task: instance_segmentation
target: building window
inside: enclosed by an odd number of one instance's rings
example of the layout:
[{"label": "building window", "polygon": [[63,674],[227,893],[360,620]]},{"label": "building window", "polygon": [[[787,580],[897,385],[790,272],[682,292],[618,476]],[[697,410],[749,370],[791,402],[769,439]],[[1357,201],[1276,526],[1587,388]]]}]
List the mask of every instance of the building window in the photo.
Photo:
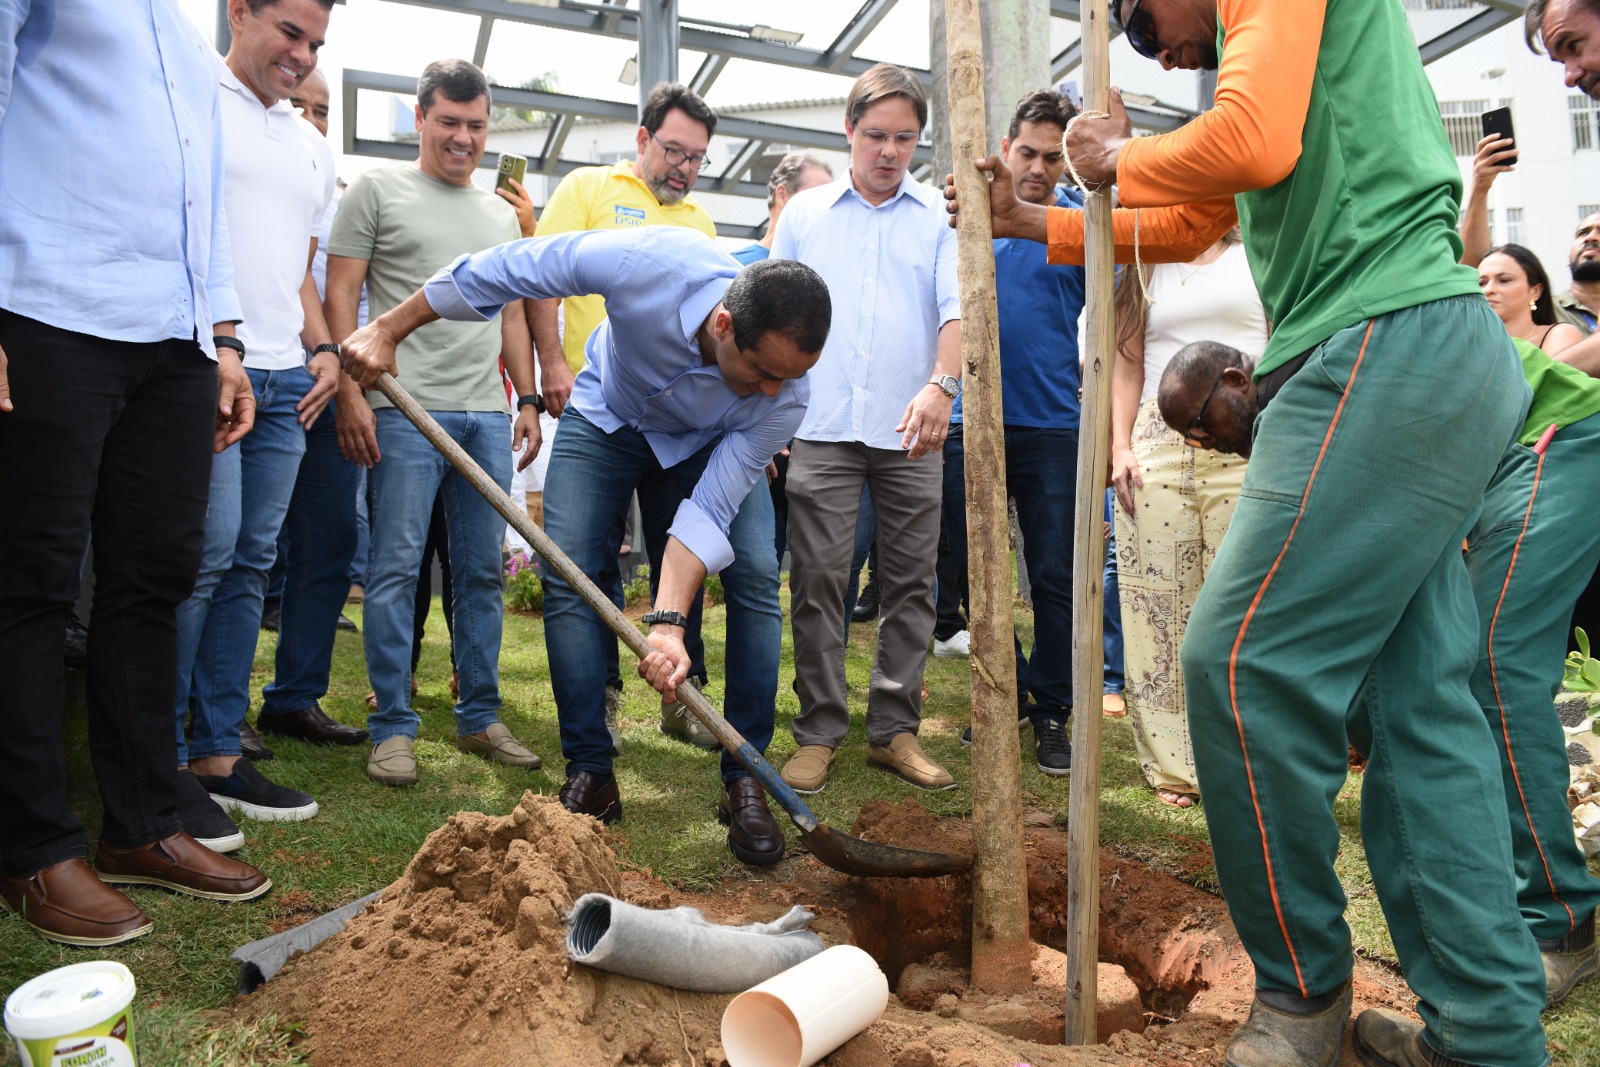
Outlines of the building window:
[{"label": "building window", "polygon": [[1505,212],[1506,232],[1506,243],[1524,244],[1523,208],[1506,208]]},{"label": "building window", "polygon": [[1597,119],[1600,119],[1600,103],[1585,95],[1575,94],[1568,97],[1570,119],[1572,124],[1573,144],[1574,151],[1595,149],[1600,140],[1597,136]]},{"label": "building window", "polygon": [[1488,108],[1488,99],[1442,101],[1440,107],[1445,131],[1456,156],[1469,158],[1475,155],[1478,141],[1482,138],[1481,116]]},{"label": "building window", "polygon": [[1501,243],[1496,239],[1495,220],[1495,209],[1491,207],[1486,209],[1486,223],[1490,238],[1491,245]]}]

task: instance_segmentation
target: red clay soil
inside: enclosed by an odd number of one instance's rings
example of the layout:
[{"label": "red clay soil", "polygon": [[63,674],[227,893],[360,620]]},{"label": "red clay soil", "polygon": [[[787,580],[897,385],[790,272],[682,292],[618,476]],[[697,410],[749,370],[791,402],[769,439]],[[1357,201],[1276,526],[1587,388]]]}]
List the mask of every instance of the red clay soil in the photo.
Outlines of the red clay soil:
[{"label": "red clay soil", "polygon": [[[374,1067],[399,1063],[529,1065],[560,1067],[631,1064],[726,1067],[718,1036],[721,1013],[732,996],[681,992],[572,965],[567,961],[561,915],[586,891],[608,892],[646,907],[698,906],[715,922],[769,921],[799,902],[817,913],[816,931],[829,943],[856,943],[878,958],[896,992],[881,1020],[821,1062],[829,1067],[1194,1067],[1219,1064],[1228,1038],[1249,1010],[1254,977],[1220,900],[1183,883],[1102,852],[1100,1006],[1102,1045],[1068,1049],[1058,1044],[1064,1029],[1065,959],[1057,949],[1065,936],[1065,834],[1035,826],[1026,833],[1035,989],[1020,997],[991,997],[966,987],[970,942],[970,884],[965,876],[926,880],[856,879],[828,870],[804,853],[768,870],[745,872],[706,894],[675,891],[641,872],[621,872],[597,822],[566,813],[554,799],[527,794],[509,817],[462,813],[430,836],[403,876],[341,934],[291,963],[275,980],[231,1009],[243,1021],[271,1014],[304,1027],[313,1063],[325,1067]],[[936,820],[910,800],[900,805],[868,804],[854,832],[874,840],[954,852],[971,851],[970,829],[961,820]],[[1358,960],[1355,1005],[1411,1007],[1403,982],[1383,968]]]}]

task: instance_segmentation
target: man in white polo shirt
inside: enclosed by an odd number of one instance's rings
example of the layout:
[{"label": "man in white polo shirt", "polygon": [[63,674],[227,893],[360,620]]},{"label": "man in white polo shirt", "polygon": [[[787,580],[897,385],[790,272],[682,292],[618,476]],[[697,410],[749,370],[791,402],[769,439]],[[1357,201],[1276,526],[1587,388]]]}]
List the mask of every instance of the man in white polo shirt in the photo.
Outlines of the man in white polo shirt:
[{"label": "man in white polo shirt", "polygon": [[[241,732],[250,699],[250,678],[267,579],[305,445],[307,428],[322,414],[337,384],[339,364],[309,269],[319,220],[335,189],[333,154],[317,130],[291,107],[287,98],[314,68],[334,0],[229,0],[232,45],[219,72],[226,174],[224,192],[232,239],[234,274],[245,320],[237,335],[259,409],[253,433],[215,458],[202,571],[192,598],[179,608],[178,741],[181,789],[180,818],[188,832],[213,848],[237,848],[243,837],[218,806],[259,819],[306,820],[318,810],[310,795],[269,782],[241,752]],[[186,743],[182,724],[192,710],[193,736]]]}]

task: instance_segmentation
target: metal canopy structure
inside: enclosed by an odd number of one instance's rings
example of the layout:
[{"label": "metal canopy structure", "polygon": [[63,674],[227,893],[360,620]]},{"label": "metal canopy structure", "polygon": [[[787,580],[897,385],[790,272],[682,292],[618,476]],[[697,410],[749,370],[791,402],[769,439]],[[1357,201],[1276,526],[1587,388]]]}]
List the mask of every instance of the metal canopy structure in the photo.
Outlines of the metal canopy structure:
[{"label": "metal canopy structure", "polygon": [[[704,97],[733,61],[749,61],[778,68],[854,78],[876,62],[861,51],[899,0],[865,0],[821,49],[797,44],[800,35],[762,25],[736,25],[682,14],[676,0],[390,0],[394,2],[478,19],[473,61],[483,67],[498,26],[516,24],[593,35],[637,46],[633,70],[641,99],[658,80],[683,80]],[[848,152],[847,140],[837,127],[821,130],[724,114],[718,121],[717,136],[742,141],[716,173],[701,175],[699,191],[765,199],[765,184],[750,175],[770,145]],[[529,158],[529,170],[555,177],[595,162],[562,155],[577,121],[635,122],[637,107],[619,101],[495,85],[496,104],[545,113],[552,117],[540,152]],[[1438,26],[1442,17],[1460,15],[1446,29],[1419,40],[1419,53],[1428,64],[1521,16],[1520,0],[1401,0],[1416,25]],[[361,89],[406,96],[414,92],[416,75],[345,69],[342,89],[344,153],[402,159],[415,157],[412,143],[359,137],[357,108]],[[1073,40],[1052,57],[1051,78],[1056,83],[1070,77],[1081,64],[1080,0],[1049,0],[1054,37],[1070,34]],[[1195,109],[1129,93],[1129,112],[1136,127],[1156,131],[1173,130],[1197,114]],[[685,78],[677,70],[679,49],[703,56],[697,68]],[[926,142],[918,148],[913,168],[920,178],[931,170],[932,150]],[[910,68],[929,87],[935,75],[927,69]],[[1196,98],[1209,101],[1207,86],[1202,78]],[[483,165],[497,166],[498,156],[488,154]],[[742,10],[763,11],[766,6],[748,5]]]}]

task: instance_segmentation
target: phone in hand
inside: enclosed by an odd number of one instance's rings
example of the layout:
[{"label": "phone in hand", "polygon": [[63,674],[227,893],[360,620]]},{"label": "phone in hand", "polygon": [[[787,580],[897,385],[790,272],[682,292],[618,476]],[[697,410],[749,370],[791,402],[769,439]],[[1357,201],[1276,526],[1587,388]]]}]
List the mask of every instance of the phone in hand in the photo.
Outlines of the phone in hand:
[{"label": "phone in hand", "polygon": [[[1483,113],[1481,117],[1483,136],[1493,136],[1499,139],[1510,139],[1514,142],[1514,138],[1511,108],[1509,106],[1499,108]],[[1517,163],[1518,157],[1514,155],[1502,161],[1502,165],[1508,166]]]},{"label": "phone in hand", "polygon": [[499,158],[498,173],[496,183],[496,189],[503,188],[513,192],[517,191],[510,186],[509,181],[514,180],[520,184],[524,182],[527,165],[526,157],[512,153],[501,153]]}]

